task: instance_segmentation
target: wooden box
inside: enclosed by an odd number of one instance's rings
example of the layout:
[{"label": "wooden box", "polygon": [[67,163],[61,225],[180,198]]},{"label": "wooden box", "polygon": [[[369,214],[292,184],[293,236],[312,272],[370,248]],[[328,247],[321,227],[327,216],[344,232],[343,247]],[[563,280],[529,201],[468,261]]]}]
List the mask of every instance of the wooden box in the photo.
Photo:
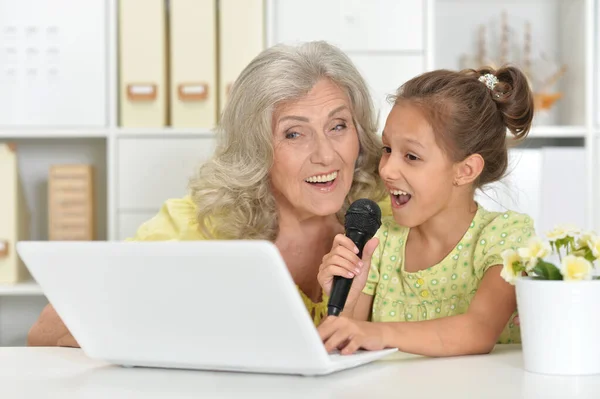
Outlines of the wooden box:
[{"label": "wooden box", "polygon": [[73,164],[71,165],[52,165],[49,172],[48,191],[48,203],[49,227],[48,236],[49,240],[88,241],[94,240],[95,236],[94,197],[94,189],[93,166],[85,164]]}]

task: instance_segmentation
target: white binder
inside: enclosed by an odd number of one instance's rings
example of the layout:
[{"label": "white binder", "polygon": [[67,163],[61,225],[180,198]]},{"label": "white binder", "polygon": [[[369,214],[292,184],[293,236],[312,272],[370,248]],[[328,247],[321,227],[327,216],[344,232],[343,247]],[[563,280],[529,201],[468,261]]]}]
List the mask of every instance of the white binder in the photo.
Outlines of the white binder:
[{"label": "white binder", "polygon": [[219,81],[220,111],[221,113],[227,100],[229,89],[239,74],[255,56],[259,54],[265,47],[265,14],[264,0],[219,0]]},{"label": "white binder", "polygon": [[217,71],[216,4],[215,0],[170,0],[170,19],[170,111],[171,125],[175,127],[188,127],[211,128],[216,124],[217,110],[217,96],[216,75]]},{"label": "white binder", "polygon": [[2,185],[0,199],[0,283],[12,284],[31,278],[25,266],[17,254],[15,245],[17,241],[29,239],[29,215],[18,171],[17,152],[16,144],[0,143],[0,181]]},{"label": "white binder", "polygon": [[166,71],[167,67],[166,52],[166,12],[164,0],[119,0],[119,95],[120,125],[126,127],[164,127],[167,123],[167,102]]}]

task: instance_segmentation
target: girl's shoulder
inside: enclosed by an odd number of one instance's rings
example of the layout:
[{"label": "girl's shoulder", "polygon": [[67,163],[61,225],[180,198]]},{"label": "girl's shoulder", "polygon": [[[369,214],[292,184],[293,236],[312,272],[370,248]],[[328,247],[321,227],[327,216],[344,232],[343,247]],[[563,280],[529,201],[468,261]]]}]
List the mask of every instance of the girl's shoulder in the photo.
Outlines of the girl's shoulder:
[{"label": "girl's shoulder", "polygon": [[480,206],[470,226],[480,232],[480,235],[501,234],[511,232],[519,232],[525,235],[534,235],[534,221],[528,214],[510,210],[500,211],[490,211]]},{"label": "girl's shoulder", "polygon": [[535,235],[534,223],[532,218],[527,214],[509,210],[501,212],[488,211],[481,207],[471,226],[473,230],[471,242],[474,248],[473,259],[475,266],[475,274],[480,280],[486,271],[492,266],[503,264],[502,252],[509,249],[516,250],[521,247],[526,246],[529,239]]}]

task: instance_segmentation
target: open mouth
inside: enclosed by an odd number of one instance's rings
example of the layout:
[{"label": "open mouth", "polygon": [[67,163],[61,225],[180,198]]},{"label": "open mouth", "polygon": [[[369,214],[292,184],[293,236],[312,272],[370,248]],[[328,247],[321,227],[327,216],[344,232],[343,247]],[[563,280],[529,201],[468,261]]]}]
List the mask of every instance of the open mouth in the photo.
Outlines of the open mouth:
[{"label": "open mouth", "polygon": [[390,190],[390,193],[392,197],[392,201],[393,203],[396,207],[400,207],[406,205],[411,199],[412,195],[401,190]]},{"label": "open mouth", "polygon": [[332,186],[337,178],[338,174],[338,171],[335,171],[328,174],[318,175],[312,176],[304,180],[308,183],[316,187],[324,188]]}]

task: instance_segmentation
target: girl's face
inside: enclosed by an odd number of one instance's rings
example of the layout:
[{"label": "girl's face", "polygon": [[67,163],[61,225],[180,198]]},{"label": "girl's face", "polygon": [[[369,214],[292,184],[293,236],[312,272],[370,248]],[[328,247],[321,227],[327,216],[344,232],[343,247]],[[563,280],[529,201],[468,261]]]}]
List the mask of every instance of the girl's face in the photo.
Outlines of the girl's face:
[{"label": "girl's face", "polygon": [[384,147],[379,167],[379,171],[390,194],[394,218],[398,224],[409,227],[419,226],[447,208],[452,198],[457,167],[437,144],[432,128],[417,107],[408,103],[394,105],[387,119],[382,138]]}]

